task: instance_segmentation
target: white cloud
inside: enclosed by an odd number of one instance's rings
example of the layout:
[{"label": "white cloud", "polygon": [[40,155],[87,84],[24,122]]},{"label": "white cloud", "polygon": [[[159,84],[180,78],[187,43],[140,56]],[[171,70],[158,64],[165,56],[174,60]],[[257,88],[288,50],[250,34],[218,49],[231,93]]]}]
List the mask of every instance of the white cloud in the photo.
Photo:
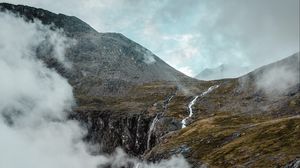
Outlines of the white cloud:
[{"label": "white cloud", "polygon": [[289,67],[285,65],[279,65],[281,66],[276,66],[269,69],[268,69],[261,74],[259,74],[256,78],[256,86],[258,90],[262,90],[267,94],[271,96],[274,95],[278,95],[287,93],[291,87],[295,86],[299,81],[299,69],[292,69],[292,67]]},{"label": "white cloud", "polygon": [[[100,162],[102,158],[97,158],[90,155],[81,139],[84,135],[84,131],[79,126],[77,122],[70,121],[66,121],[67,110],[70,110],[73,103],[72,87],[59,75],[54,71],[46,68],[44,64],[35,57],[35,50],[46,38],[49,34],[53,39],[48,42],[56,42],[67,38],[60,35],[51,36],[57,33],[42,25],[38,22],[29,24],[24,22],[22,18],[16,18],[8,14],[0,13],[1,30],[0,35],[1,40],[0,43],[1,48],[0,53],[0,76],[1,80],[0,87],[0,137],[0,167],[13,168],[25,167],[40,168],[84,167],[94,167]],[[54,54],[61,54],[58,60],[63,59],[64,48],[61,43],[51,43],[56,49]]]},{"label": "white cloud", "polygon": [[201,37],[197,34],[185,34],[181,35],[176,35],[170,36],[168,35],[162,36],[162,40],[166,43],[172,44],[173,48],[166,50],[161,52],[161,55],[165,55],[163,56],[167,58],[167,63],[174,67],[185,74],[189,76],[193,76],[195,75],[194,68],[190,63],[196,61],[197,57],[199,57],[200,53],[199,47],[197,45],[197,40]]},{"label": "white cloud", "polygon": [[[173,49],[167,50],[169,51],[165,52],[169,54],[168,57],[174,56],[181,57],[185,59],[190,59],[194,58],[195,59],[199,54],[199,47],[196,47],[197,44],[195,43],[199,37],[199,35],[197,34],[184,34],[182,35],[162,36],[162,39],[165,40],[166,43],[171,42],[175,42],[176,43]],[[183,59],[182,61],[184,61]]]},{"label": "white cloud", "polygon": [[179,67],[178,70],[187,75],[191,77],[194,77],[196,75],[190,67]]}]

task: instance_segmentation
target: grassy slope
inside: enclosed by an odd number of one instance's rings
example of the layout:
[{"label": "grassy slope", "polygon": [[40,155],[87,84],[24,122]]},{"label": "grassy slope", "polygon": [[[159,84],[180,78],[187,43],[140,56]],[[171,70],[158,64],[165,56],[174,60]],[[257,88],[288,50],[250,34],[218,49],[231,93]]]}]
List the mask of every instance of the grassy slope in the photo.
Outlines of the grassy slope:
[{"label": "grassy slope", "polygon": [[180,120],[187,116],[187,105],[195,95],[198,95],[204,91],[210,86],[220,84],[219,88],[197,101],[193,108],[195,113],[192,119],[193,123],[186,128],[175,132],[165,137],[163,141],[152,149],[152,151],[146,155],[146,158],[160,156],[167,157],[176,149],[183,145],[187,145],[191,150],[183,155],[190,160],[203,162],[208,164],[213,167],[231,167],[241,165],[249,167],[268,167],[281,166],[300,155],[300,119],[296,117],[289,117],[300,114],[300,97],[299,93],[293,96],[284,96],[274,100],[268,98],[260,93],[256,93],[252,87],[247,87],[247,90],[242,90],[237,79],[206,82],[187,83],[181,84],[182,88],[177,88],[175,83],[159,82],[140,85],[132,88],[130,92],[124,97],[86,97],[81,95],[77,95],[77,100],[83,105],[79,108],[92,108],[104,110],[107,109],[117,115],[125,115],[137,113],[145,113],[153,116],[157,113],[162,111],[163,101],[176,91],[176,95],[169,104],[165,117],[172,117]]},{"label": "grassy slope", "polygon": [[[300,95],[298,91],[294,96],[284,95],[280,97],[272,98],[256,91],[253,87],[249,87],[245,90],[241,89],[237,78],[232,80],[216,81],[213,83],[202,84],[198,86],[198,92],[204,91],[208,87],[217,83],[221,84],[219,88],[206,96],[199,99],[193,108],[195,113],[193,117],[193,123],[186,128],[173,133],[167,137],[150,152],[146,156],[146,158],[165,157],[174,154],[174,150],[186,145],[190,151],[184,154],[189,160],[202,162],[206,163],[212,167],[232,167],[236,166],[257,167],[267,167],[282,166],[299,156],[300,158]],[[187,106],[191,99],[191,95],[186,95],[178,93],[169,107],[167,114],[176,118],[182,118],[187,115]]]},{"label": "grassy slope", "polygon": [[173,149],[185,145],[189,146],[192,150],[185,156],[191,159],[196,159],[209,164],[212,167],[229,167],[241,165],[255,167],[268,167],[281,166],[300,155],[300,145],[299,141],[300,137],[300,117],[285,117],[278,119],[271,119],[267,117],[255,116],[251,117],[247,116],[224,114],[218,114],[215,116],[193,122],[193,124],[170,137],[163,143],[155,147],[152,151],[156,155],[169,152]]}]

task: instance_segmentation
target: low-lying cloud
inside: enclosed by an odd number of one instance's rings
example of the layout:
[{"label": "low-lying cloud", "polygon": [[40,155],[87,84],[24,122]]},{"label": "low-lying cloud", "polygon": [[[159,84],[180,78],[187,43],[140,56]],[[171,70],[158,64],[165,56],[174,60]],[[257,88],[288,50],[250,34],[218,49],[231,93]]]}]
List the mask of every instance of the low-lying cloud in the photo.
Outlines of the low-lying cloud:
[{"label": "low-lying cloud", "polygon": [[[33,23],[26,23],[20,18],[16,18],[8,14],[0,13],[1,30],[0,35],[1,40],[0,43],[1,48],[0,53],[0,76],[1,80],[0,87],[0,137],[0,167],[12,168],[23,167],[39,168],[68,167],[94,167],[100,162],[98,158],[91,156],[86,149],[86,145],[81,140],[85,133],[79,126],[77,122],[66,119],[68,112],[74,104],[72,89],[68,82],[53,70],[47,68],[41,61],[36,58],[35,52],[39,44],[43,43],[48,35],[53,39],[49,42],[60,41],[62,37],[55,32],[37,22]],[[63,54],[65,47],[60,45],[62,43],[51,43],[55,48],[55,54]]]},{"label": "low-lying cloud", "polygon": [[40,45],[51,46],[54,52],[51,55],[66,66],[71,64],[65,64],[66,61],[64,57],[65,50],[75,42],[65,36],[61,30],[54,31],[43,25],[38,21],[31,23],[27,23],[23,19],[7,13],[0,13],[0,21],[1,25],[0,38],[0,129],[0,167],[7,168],[18,168],[22,167],[37,168],[101,168],[107,165],[113,165],[113,167],[119,167],[131,164],[136,167],[143,168],[150,168],[154,167],[165,168],[169,167],[180,168],[189,167],[186,161],[181,157],[168,160],[155,164],[148,164],[129,157],[119,149],[113,156],[101,155],[92,155],[89,150],[90,146],[81,140],[86,134],[86,130],[80,127],[79,122],[67,118],[68,114],[75,104],[71,86],[67,81],[54,70],[47,68],[45,64],[37,58],[36,52]]},{"label": "low-lying cloud", "polygon": [[299,63],[299,55],[297,55],[298,61],[296,58],[296,63],[295,63],[288,65],[277,65],[269,68],[264,71],[260,74],[256,76],[256,88],[263,91],[268,95],[272,96],[286,94],[293,87],[300,83],[299,67],[295,67],[295,65],[297,66],[297,62]]}]

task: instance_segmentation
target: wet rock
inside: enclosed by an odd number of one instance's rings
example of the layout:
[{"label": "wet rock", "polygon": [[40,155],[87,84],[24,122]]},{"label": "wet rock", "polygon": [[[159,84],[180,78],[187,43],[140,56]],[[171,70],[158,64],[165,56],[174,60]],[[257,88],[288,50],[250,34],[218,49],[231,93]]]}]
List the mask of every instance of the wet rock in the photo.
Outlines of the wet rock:
[{"label": "wet rock", "polygon": [[300,158],[296,158],[296,159],[292,161],[283,167],[286,168],[300,168]]}]

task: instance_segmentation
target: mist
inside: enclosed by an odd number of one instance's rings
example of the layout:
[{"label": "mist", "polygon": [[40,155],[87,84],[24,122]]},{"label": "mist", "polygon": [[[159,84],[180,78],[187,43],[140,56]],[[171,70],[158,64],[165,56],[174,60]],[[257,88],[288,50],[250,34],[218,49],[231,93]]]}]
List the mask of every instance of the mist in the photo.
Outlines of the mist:
[{"label": "mist", "polygon": [[287,64],[283,64],[279,63],[275,64],[269,68],[256,75],[255,80],[256,89],[259,90],[263,91],[266,95],[271,96],[277,96],[287,94],[294,88],[300,87],[296,85],[300,83],[300,71],[299,66],[300,61],[299,54],[298,52],[291,57],[287,59],[290,59]]},{"label": "mist", "polygon": [[67,167],[78,168],[101,168],[108,165],[115,167],[125,166],[129,164],[137,166],[140,168],[150,168],[154,167],[163,168],[171,167],[178,168],[189,168],[188,163],[181,157],[174,157],[156,164],[146,163],[130,157],[119,149],[112,155],[92,155],[90,149],[93,147],[83,141],[87,131],[81,127],[78,121],[68,119],[68,114],[76,104],[73,95],[72,87],[65,78],[60,75],[53,69],[49,69],[42,61],[37,58],[36,52],[40,45],[53,47],[53,53],[49,55],[54,57],[58,61],[68,68],[72,68],[72,63],[65,59],[64,55],[67,49],[77,42],[65,36],[62,30],[52,30],[50,27],[42,25],[38,20],[28,23],[21,18],[9,13],[0,13],[1,30],[6,30],[0,32],[0,111],[0,167],[7,168],[18,168],[22,167],[39,168],[63,168]]}]

